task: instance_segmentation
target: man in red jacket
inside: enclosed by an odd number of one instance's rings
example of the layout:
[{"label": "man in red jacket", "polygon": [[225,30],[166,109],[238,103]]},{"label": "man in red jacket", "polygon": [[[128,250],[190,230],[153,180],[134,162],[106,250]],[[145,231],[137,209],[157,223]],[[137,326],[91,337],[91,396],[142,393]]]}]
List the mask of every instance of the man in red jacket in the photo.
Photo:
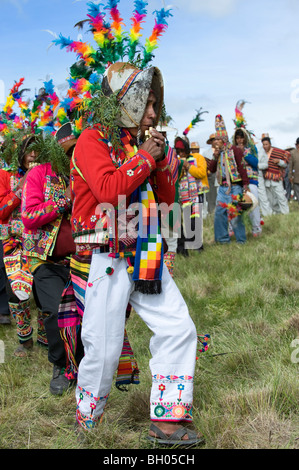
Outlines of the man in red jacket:
[{"label": "man in red jacket", "polygon": [[[92,429],[103,414],[123,344],[126,309],[129,302],[154,334],[150,342],[152,383],[150,403],[151,427],[148,437],[180,445],[200,442],[197,434],[182,426],[182,422],[192,422],[193,379],[196,357],[197,337],[195,327],[182,296],[163,262],[163,242],[160,229],[157,202],[170,205],[174,202],[175,188],[165,155],[165,138],[153,128],[150,138],[145,141],[145,133],[157,125],[163,101],[163,83],[160,71],[155,66],[142,71],[128,64],[116,63],[109,67],[104,77],[102,88],[106,96],[117,93],[119,108],[117,123],[121,142],[119,147],[112,144],[111,131],[100,124],[86,130],[79,137],[72,161],[71,172],[73,208],[72,220],[74,237],[78,251],[91,261],[77,266],[82,282],[77,284],[86,287],[82,294],[84,305],[82,328],[82,338],[85,355],[79,366],[76,394],[77,400],[77,422],[86,430]],[[132,225],[136,212],[136,206],[139,210],[137,233]],[[88,279],[83,277],[88,271]]]}]

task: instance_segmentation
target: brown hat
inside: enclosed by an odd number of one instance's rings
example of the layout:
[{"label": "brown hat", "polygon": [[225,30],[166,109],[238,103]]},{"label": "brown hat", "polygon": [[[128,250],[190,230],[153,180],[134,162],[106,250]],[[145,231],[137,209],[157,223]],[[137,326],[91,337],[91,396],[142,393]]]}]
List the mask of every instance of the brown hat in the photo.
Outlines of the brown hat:
[{"label": "brown hat", "polygon": [[209,138],[206,143],[209,145],[211,145],[213,141],[215,138],[215,134],[211,134],[209,137]]},{"label": "brown hat", "polygon": [[198,142],[192,142],[190,147],[191,151],[193,149],[198,149],[199,151],[200,147]]}]

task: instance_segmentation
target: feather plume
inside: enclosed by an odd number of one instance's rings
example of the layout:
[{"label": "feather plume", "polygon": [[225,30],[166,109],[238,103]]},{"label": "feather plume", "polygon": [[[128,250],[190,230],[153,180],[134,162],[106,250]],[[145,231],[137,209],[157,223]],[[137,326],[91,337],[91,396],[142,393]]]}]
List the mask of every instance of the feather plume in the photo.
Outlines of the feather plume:
[{"label": "feather plume", "polygon": [[149,38],[147,38],[145,42],[144,53],[144,59],[141,67],[145,67],[149,61],[153,58],[153,52],[158,46],[158,41],[163,33],[165,32],[168,27],[168,24],[166,20],[168,17],[173,16],[170,11],[163,8],[159,11],[155,10],[156,15],[154,29],[153,27],[152,33]]},{"label": "feather plume", "polygon": [[207,111],[202,111],[202,108],[199,109],[201,110],[198,110],[196,115],[189,125],[185,130],[183,133],[184,136],[186,136],[189,132],[198,122],[203,122],[204,120],[200,117],[204,114],[209,112]]},{"label": "feather plume", "polygon": [[235,118],[234,122],[237,128],[246,128],[247,123],[244,117],[243,110],[244,107],[247,102],[243,100],[239,100],[236,105],[235,112]]}]

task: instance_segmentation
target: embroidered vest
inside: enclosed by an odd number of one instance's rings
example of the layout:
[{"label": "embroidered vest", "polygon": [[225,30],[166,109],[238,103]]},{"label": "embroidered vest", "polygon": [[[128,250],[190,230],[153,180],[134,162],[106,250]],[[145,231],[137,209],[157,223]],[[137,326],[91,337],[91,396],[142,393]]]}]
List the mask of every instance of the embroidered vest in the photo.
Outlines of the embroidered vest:
[{"label": "embroidered vest", "polygon": [[[253,169],[251,165],[246,162],[246,159],[245,161],[246,165],[246,169],[249,180],[258,181],[258,170]],[[251,149],[250,148],[246,148],[244,152],[244,158],[251,153]]]}]

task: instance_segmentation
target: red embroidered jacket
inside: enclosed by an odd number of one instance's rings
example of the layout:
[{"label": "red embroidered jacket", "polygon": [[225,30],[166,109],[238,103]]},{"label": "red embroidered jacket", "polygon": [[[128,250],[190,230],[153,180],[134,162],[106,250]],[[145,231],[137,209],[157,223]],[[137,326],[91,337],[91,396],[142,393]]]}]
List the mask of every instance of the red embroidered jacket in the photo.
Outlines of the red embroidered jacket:
[{"label": "red embroidered jacket", "polygon": [[21,178],[18,173],[14,173],[1,169],[0,172],[0,220],[1,224],[7,224],[12,213],[14,209],[21,205],[21,191],[17,187],[18,182]]},{"label": "red embroidered jacket", "polygon": [[135,151],[130,142],[131,136],[127,130],[122,129],[122,139],[125,144],[126,151],[120,167],[117,161],[117,155],[113,155],[112,144],[104,138],[98,129],[94,128],[85,130],[78,139],[71,164],[71,181],[73,206],[72,219],[73,238],[94,232],[104,214],[98,209],[99,204],[117,207],[119,201],[118,196],[124,196],[128,199],[131,194],[148,178],[156,195],[158,203],[163,202],[170,205],[174,202],[175,192],[175,187],[166,158],[162,161],[156,163],[149,153],[142,150]]},{"label": "red embroidered jacket", "polygon": [[0,172],[0,224],[1,228],[0,233],[0,238],[5,239],[9,238],[12,229],[12,225],[14,225],[13,230],[16,230],[22,234],[21,211],[21,197],[22,191],[18,187],[19,180],[23,177],[17,172],[13,172],[1,169]]}]

